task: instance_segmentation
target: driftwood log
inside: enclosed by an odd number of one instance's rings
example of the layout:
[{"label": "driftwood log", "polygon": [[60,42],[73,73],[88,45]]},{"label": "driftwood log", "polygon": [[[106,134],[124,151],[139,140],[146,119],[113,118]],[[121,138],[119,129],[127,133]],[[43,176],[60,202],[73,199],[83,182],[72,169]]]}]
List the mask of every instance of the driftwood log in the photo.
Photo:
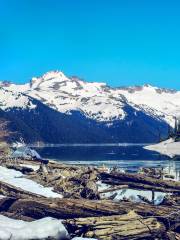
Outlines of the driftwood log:
[{"label": "driftwood log", "polygon": [[180,195],[174,195],[176,194],[172,195],[169,195],[165,196],[165,197],[162,203],[161,204],[161,205],[172,206],[180,206]]},{"label": "driftwood log", "polygon": [[180,182],[178,182],[167,180],[157,179],[150,177],[148,177],[142,174],[135,174],[116,172],[112,172],[114,173],[101,173],[100,176],[102,182],[112,185],[127,185],[130,187],[128,188],[142,189],[158,191],[167,192],[177,193],[180,194]]},{"label": "driftwood log", "polygon": [[123,215],[100,217],[83,218],[68,220],[64,221],[65,226],[67,227],[68,231],[71,235],[76,235],[91,238],[95,238],[101,240],[114,240],[116,239],[121,240],[132,239],[130,240],[145,239],[165,239],[166,231],[165,226],[154,218],[144,218],[138,215],[135,212],[131,211],[127,214]]},{"label": "driftwood log", "polygon": [[20,199],[14,198],[4,198],[0,200],[0,212],[4,213],[7,212],[14,214],[15,217],[18,216],[18,218],[23,219],[23,217],[29,217],[33,219],[38,219],[49,216],[52,217],[63,219],[83,217],[106,216],[118,214],[122,214],[126,213],[126,210],[121,208],[119,205],[114,203],[110,201],[94,201],[82,199],[67,199],[33,198]]},{"label": "driftwood log", "polygon": [[24,174],[26,174],[34,172],[34,170],[33,169],[29,167],[23,166],[12,164],[8,164],[5,166],[9,169],[14,169],[14,170],[22,172]]},{"label": "driftwood log", "polygon": [[0,194],[1,194],[8,197],[13,197],[18,199],[19,198],[40,198],[43,196],[36,194],[32,193],[28,191],[26,191],[20,188],[16,187],[4,182],[0,181]]},{"label": "driftwood log", "polygon": [[107,200],[96,200],[96,201],[84,199],[73,199],[37,198],[26,198],[22,199],[14,198],[6,198],[0,199],[0,212],[7,212],[14,213],[15,217],[17,215],[23,218],[23,216],[30,217],[34,219],[38,219],[49,216],[57,218],[66,219],[83,217],[83,218],[87,217],[104,216],[118,215],[125,214],[132,210],[138,214],[145,217],[154,216],[167,220],[167,216],[171,215],[171,221],[177,220],[172,216],[178,217],[175,215],[179,212],[180,208],[179,206],[154,206],[152,205],[128,202],[123,201],[119,203],[115,203],[111,201]]},{"label": "driftwood log", "polygon": [[119,185],[121,186],[117,186],[109,188],[108,188],[104,190],[99,191],[99,194],[105,194],[103,193],[113,192],[118,190],[127,189],[128,187],[128,185]]}]

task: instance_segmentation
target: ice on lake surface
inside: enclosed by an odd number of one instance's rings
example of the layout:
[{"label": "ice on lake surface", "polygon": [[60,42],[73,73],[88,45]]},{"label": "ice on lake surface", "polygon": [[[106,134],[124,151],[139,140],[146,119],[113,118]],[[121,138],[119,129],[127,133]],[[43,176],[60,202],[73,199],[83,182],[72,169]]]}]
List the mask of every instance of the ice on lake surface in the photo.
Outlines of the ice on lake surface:
[{"label": "ice on lake surface", "polygon": [[174,176],[176,180],[180,180],[180,156],[176,156],[174,160],[167,156],[161,154],[154,151],[150,151],[143,148],[145,144],[127,144],[113,144],[107,145],[99,144],[83,144],[53,145],[53,144],[43,147],[39,147],[35,149],[38,151],[43,158],[51,159],[63,162],[69,164],[84,165],[105,166],[110,168],[115,166],[121,169],[132,172],[136,172],[139,168],[144,167],[160,167],[164,169],[166,173]]}]

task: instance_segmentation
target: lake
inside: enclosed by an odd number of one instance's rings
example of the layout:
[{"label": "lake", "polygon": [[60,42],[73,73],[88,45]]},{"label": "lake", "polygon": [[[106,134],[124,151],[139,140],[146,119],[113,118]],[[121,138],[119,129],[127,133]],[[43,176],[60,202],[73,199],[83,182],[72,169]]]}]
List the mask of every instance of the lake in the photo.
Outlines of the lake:
[{"label": "lake", "polygon": [[168,174],[174,175],[175,179],[180,180],[180,160],[173,160],[168,157],[155,152],[144,149],[143,145],[127,144],[98,144],[100,145],[92,144],[75,144],[63,145],[53,145],[45,147],[36,147],[36,149],[40,154],[43,158],[50,159],[67,163],[67,164],[86,165],[100,166],[104,165],[108,167],[112,167],[115,166],[130,172],[135,172],[141,167],[160,167],[165,169]]}]

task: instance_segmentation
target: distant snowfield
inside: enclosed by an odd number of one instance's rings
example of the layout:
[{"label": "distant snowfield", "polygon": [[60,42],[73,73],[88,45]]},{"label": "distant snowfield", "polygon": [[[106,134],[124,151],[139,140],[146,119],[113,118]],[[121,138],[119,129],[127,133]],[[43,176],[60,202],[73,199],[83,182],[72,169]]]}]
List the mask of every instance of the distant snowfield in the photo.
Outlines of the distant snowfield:
[{"label": "distant snowfield", "polygon": [[165,119],[173,128],[174,126],[174,120],[171,116],[179,116],[180,108],[180,91],[170,90],[156,87],[149,85],[146,85],[142,86],[124,88],[119,89],[119,93],[123,94],[129,102],[140,107],[146,111],[151,115],[158,116]]},{"label": "distant snowfield", "polygon": [[8,169],[4,167],[0,166],[0,181],[10,184],[14,186],[30,192],[33,193],[46,197],[56,198],[60,198],[64,197],[60,194],[53,192],[53,188],[49,187],[45,187],[29,179],[26,179],[22,173],[18,171],[12,169]]},{"label": "distant snowfield", "polygon": [[171,138],[165,141],[161,142],[160,143],[147,146],[144,147],[144,149],[145,149],[158,152],[164,155],[166,155],[172,158],[173,157],[177,155],[180,155],[180,142],[174,142],[174,139]]}]

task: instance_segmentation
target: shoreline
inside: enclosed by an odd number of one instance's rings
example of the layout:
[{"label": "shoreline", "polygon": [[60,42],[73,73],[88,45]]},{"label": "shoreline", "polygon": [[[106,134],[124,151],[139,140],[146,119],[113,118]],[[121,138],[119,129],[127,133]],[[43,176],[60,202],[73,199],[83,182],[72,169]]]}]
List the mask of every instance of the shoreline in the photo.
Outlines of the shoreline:
[{"label": "shoreline", "polygon": [[176,156],[180,156],[180,142],[174,142],[176,141],[172,138],[168,139],[157,144],[149,145],[148,145],[143,148],[151,151],[155,151],[159,153],[170,157],[171,158],[175,157]]},{"label": "shoreline", "polygon": [[[127,235],[127,239],[131,239],[132,236],[128,235],[128,225],[131,229],[133,219],[141,219],[146,226],[147,223],[143,213],[147,211],[147,219],[151,223],[148,223],[145,236],[152,237],[152,233],[148,229],[151,225],[157,240],[160,233],[167,237],[169,230],[165,231],[167,227],[165,222],[159,220],[159,216],[163,217],[167,214],[173,214],[180,210],[180,182],[171,181],[162,179],[162,174],[161,169],[147,168],[142,169],[137,173],[130,173],[122,172],[117,169],[115,169],[110,172],[105,169],[96,167],[71,165],[65,164],[51,160],[47,165],[41,164],[37,161],[23,159],[9,160],[4,158],[1,162],[0,167],[2,171],[5,167],[9,171],[14,171],[22,173],[18,177],[22,181],[23,178],[41,185],[43,189],[51,188],[54,193],[62,195],[62,198],[44,196],[32,191],[30,187],[27,189],[19,188],[15,179],[15,184],[7,182],[3,175],[0,180],[0,194],[4,195],[0,199],[0,204],[1,214],[7,217],[31,222],[48,217],[59,219],[63,219],[63,225],[69,234],[65,239],[72,239],[75,237],[88,237],[101,240],[114,239],[117,232],[117,226],[121,224],[121,218],[125,218],[127,222],[127,230],[122,233],[120,228],[118,234],[123,235]],[[103,226],[103,221],[115,221],[115,228],[111,228],[111,235],[106,235],[110,226]],[[99,232],[96,224],[90,224],[94,220],[102,224],[103,234]],[[134,229],[132,233],[138,237],[135,223],[133,222]],[[156,222],[155,227],[151,222],[152,218]],[[88,228],[83,231],[85,224]],[[173,234],[180,234],[174,230]],[[77,219],[72,224],[72,219]],[[90,228],[94,228],[92,234]],[[74,232],[74,228],[79,230]],[[62,238],[52,238],[56,240]],[[134,214],[130,213],[133,209]]]}]

